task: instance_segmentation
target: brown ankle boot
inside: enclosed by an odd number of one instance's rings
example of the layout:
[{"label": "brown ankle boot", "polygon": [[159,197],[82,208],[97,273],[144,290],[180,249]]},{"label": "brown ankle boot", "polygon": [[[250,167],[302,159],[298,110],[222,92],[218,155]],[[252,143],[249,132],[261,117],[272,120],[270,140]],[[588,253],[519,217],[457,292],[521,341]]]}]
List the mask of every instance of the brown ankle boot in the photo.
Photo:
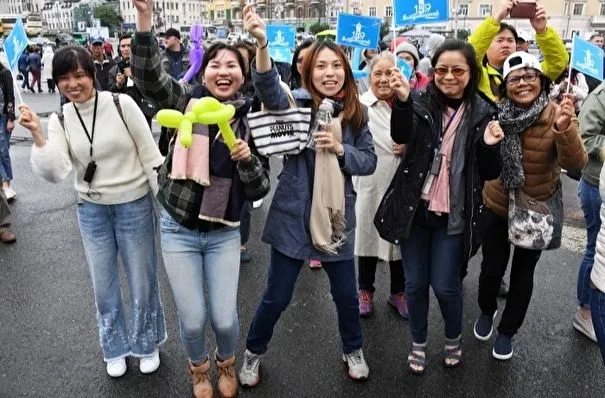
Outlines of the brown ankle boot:
[{"label": "brown ankle boot", "polygon": [[235,355],[221,362],[216,354],[215,355],[218,373],[218,390],[221,397],[228,398],[236,397],[238,394],[238,382],[235,370]]},{"label": "brown ankle boot", "polygon": [[202,365],[196,366],[189,362],[190,368],[189,373],[191,374],[193,381],[193,394],[195,398],[213,398],[213,388],[208,378],[209,374],[210,364],[208,357],[206,360]]}]

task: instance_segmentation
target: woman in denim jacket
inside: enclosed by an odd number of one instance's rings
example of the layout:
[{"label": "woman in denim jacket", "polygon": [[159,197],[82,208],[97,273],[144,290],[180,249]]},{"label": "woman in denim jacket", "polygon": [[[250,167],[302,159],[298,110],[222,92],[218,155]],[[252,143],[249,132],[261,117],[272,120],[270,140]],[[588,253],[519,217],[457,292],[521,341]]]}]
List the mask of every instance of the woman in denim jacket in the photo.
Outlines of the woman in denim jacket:
[{"label": "woman in denim jacket", "polygon": [[[321,261],[330,281],[332,295],[336,305],[343,352],[343,360],[348,366],[349,376],[354,379],[366,379],[370,373],[362,353],[362,332],[360,323],[354,264],[355,198],[351,175],[368,175],[374,172],[377,160],[368,126],[366,113],[358,99],[358,92],[347,58],[340,48],[331,42],[315,43],[309,50],[302,66],[303,83],[313,98],[312,107],[315,111],[324,98],[331,98],[343,109],[338,116],[343,123],[332,123],[330,131],[314,133],[317,150],[307,149],[286,159],[267,218],[262,240],[272,246],[267,289],[258,307],[248,333],[243,363],[239,376],[241,385],[252,387],[259,382],[259,366],[280,316],[289,304],[299,272],[304,261],[313,258]],[[246,28],[257,41],[256,62],[252,72],[256,91],[267,109],[287,109],[289,105],[287,95],[279,85],[279,76],[269,57],[265,24],[256,14],[251,5],[244,6],[244,20]],[[319,232],[325,232],[315,221],[316,212],[324,203],[316,197],[322,188],[319,174],[327,179],[340,178],[342,183],[324,192],[327,196],[340,189],[341,212],[332,210],[331,216],[344,214],[342,232],[346,234],[339,243],[322,241]],[[329,171],[314,166],[325,160]],[[337,137],[342,127],[342,143]],[[328,168],[335,164],[336,170]]]}]

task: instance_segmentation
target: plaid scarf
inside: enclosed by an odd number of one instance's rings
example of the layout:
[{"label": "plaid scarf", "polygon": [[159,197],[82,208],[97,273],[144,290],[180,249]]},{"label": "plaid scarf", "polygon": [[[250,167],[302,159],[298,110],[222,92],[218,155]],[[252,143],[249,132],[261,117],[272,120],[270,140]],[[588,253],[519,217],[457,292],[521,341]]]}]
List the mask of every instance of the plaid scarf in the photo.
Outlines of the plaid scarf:
[{"label": "plaid scarf", "polygon": [[505,134],[500,149],[502,164],[500,179],[503,188],[508,190],[522,187],[525,182],[525,178],[522,163],[522,155],[521,134],[528,128],[533,125],[547,105],[549,101],[544,90],[541,93],[528,108],[519,107],[508,98],[503,99],[498,105],[498,119],[501,127]]}]

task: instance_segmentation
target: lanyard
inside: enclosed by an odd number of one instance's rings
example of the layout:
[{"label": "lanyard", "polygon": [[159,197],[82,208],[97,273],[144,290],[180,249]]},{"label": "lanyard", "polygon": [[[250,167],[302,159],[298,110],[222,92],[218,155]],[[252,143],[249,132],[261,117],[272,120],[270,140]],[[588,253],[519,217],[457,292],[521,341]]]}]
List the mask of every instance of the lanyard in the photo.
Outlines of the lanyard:
[{"label": "lanyard", "polygon": [[98,99],[98,91],[95,90],[95,99],[93,115],[92,128],[90,135],[77,108],[74,103],[74,108],[81,124],[88,139],[90,143],[90,156],[92,159],[93,153],[93,144],[95,128],[96,120],[97,109]]}]

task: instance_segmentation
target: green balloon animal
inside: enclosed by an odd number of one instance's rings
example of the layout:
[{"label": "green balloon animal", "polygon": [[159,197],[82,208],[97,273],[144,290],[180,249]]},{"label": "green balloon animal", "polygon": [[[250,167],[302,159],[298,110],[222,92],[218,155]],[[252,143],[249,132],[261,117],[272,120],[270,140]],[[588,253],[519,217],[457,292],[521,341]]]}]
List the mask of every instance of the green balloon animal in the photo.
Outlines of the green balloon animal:
[{"label": "green balloon animal", "polygon": [[156,115],[157,122],[163,127],[179,129],[180,142],[183,147],[188,148],[192,145],[193,138],[192,136],[193,124],[198,123],[206,125],[214,124],[218,125],[221,134],[229,150],[233,150],[235,144],[236,138],[229,122],[233,117],[235,113],[235,107],[230,104],[225,105],[221,103],[216,99],[211,97],[203,97],[194,103],[191,110],[184,114],[179,111],[171,109],[161,109]]}]

